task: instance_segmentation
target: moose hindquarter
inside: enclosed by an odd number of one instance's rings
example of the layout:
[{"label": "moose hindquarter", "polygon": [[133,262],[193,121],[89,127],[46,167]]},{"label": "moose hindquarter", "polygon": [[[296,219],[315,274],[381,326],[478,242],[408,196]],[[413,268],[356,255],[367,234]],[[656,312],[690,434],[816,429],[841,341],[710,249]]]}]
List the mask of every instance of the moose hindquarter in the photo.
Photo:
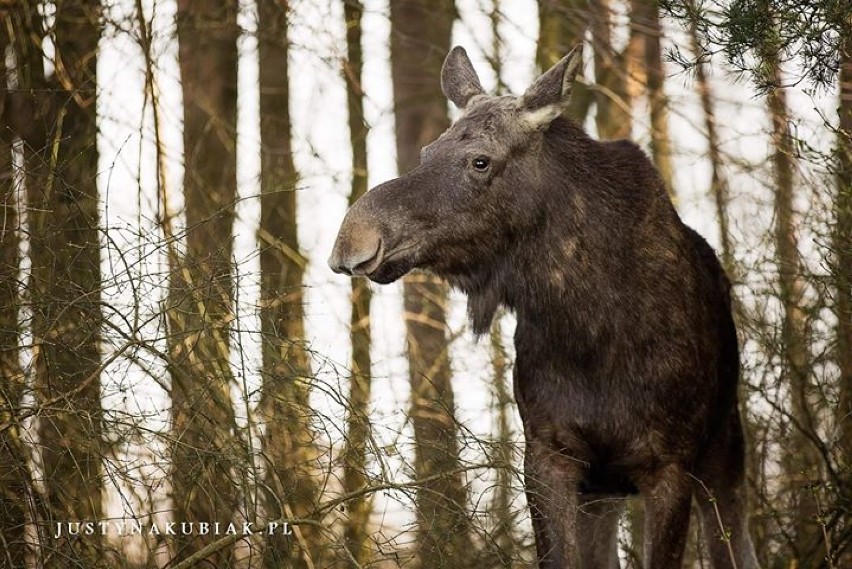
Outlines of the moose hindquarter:
[{"label": "moose hindquarter", "polygon": [[[717,499],[713,504],[725,510],[724,523],[729,533],[742,532],[732,539],[748,544],[741,503],[730,497],[742,484],[742,447],[726,443],[737,438],[738,418],[734,407],[730,428],[718,428],[717,443],[705,448],[698,443],[705,431],[707,406],[697,402],[713,398],[710,377],[705,376],[686,381],[679,377],[642,379],[625,372],[612,375],[574,365],[566,351],[551,353],[543,339],[550,336],[546,321],[519,319],[516,338],[515,394],[524,426],[526,443],[525,466],[526,486],[541,568],[618,568],[617,526],[625,495],[641,494],[645,501],[645,568],[680,568],[687,536],[691,502],[698,479],[704,482]],[[727,550],[708,543],[716,568],[732,567]],[[721,537],[718,526],[706,526],[712,520],[705,515],[705,536]],[[624,353],[625,347],[621,346],[614,353]],[[632,360],[625,356],[623,366]]]},{"label": "moose hindquarter", "polygon": [[694,479],[681,464],[667,463],[651,471],[636,472],[637,483],[620,465],[612,465],[599,457],[558,447],[553,441],[530,435],[525,454],[525,484],[536,540],[540,567],[555,568],[580,568],[610,569],[618,567],[617,527],[625,494],[637,489],[646,500],[645,537],[645,566],[662,569],[680,567],[686,541]]}]

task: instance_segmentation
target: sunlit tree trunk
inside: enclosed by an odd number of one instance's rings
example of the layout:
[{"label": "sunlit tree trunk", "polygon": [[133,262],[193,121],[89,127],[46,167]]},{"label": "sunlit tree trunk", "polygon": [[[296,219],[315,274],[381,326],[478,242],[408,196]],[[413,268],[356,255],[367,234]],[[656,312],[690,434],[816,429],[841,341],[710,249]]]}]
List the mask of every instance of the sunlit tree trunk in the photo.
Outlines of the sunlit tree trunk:
[{"label": "sunlit tree trunk", "polygon": [[[267,460],[264,490],[266,514],[271,518],[308,518],[318,502],[317,472],[313,430],[310,424],[309,390],[312,375],[305,340],[303,297],[303,279],[306,262],[299,249],[296,200],[298,178],[292,155],[288,68],[288,3],[274,0],[258,0],[258,29],[261,155],[261,217],[259,234],[261,274],[261,307],[263,382],[260,412],[264,426],[263,449]],[[294,527],[294,537],[276,536],[268,539],[263,563],[270,568],[320,566],[323,535],[314,527],[303,525]]]},{"label": "sunlit tree trunk", "polygon": [[668,103],[664,88],[665,73],[664,73],[661,44],[663,35],[660,23],[658,0],[631,0],[631,34],[641,37],[645,82],[650,112],[651,140],[650,146],[652,158],[672,199],[676,196],[673,181],[672,153],[668,122]]},{"label": "sunlit tree trunk", "polygon": [[[229,322],[233,316],[232,249],[232,230],[236,192],[237,1],[178,0],[177,24],[184,121],[184,176],[183,187],[186,222],[186,255],[170,257],[171,277],[168,314],[172,411],[172,464],[171,487],[174,521],[228,524],[233,518],[239,495],[234,464],[240,453],[235,434],[235,421],[230,391],[233,378],[229,363]],[[174,541],[177,558],[186,558],[217,537],[209,535],[177,536]],[[206,561],[217,567],[230,567],[233,548],[225,547]]]},{"label": "sunlit tree trunk", "polygon": [[591,0],[589,4],[591,12],[591,30],[595,68],[595,94],[596,110],[595,121],[599,137],[603,139],[614,139],[627,138],[631,135],[632,123],[631,96],[627,89],[627,75],[625,66],[632,44],[628,44],[627,51],[623,54],[616,52],[611,43],[612,30],[610,13],[611,9],[609,0]]},{"label": "sunlit tree trunk", "polygon": [[[457,433],[448,349],[446,316],[448,287],[433,276],[418,273],[404,278],[404,315],[407,333],[407,353],[411,386],[411,418],[416,438],[415,475],[418,480],[441,473],[446,475],[418,487],[416,499],[420,559],[423,567],[458,567],[471,557],[471,545],[465,508],[466,492],[459,469]],[[397,155],[399,171],[406,172],[418,164],[420,148],[434,140],[448,127],[447,103],[441,92],[439,80],[442,62],[450,47],[450,39],[455,10],[453,1],[400,0],[391,4],[391,61],[395,106]]]},{"label": "sunlit tree trunk", "polygon": [[[346,447],[344,451],[344,493],[353,494],[365,487],[369,481],[366,474],[366,456],[370,425],[369,418],[369,407],[371,388],[371,364],[370,349],[371,343],[370,310],[371,291],[366,279],[353,279],[351,283],[351,302],[350,337],[352,353]],[[347,94],[350,140],[352,151],[352,177],[349,201],[350,206],[367,191],[368,178],[367,161],[367,143],[368,127],[364,117],[364,95],[362,79],[363,57],[361,44],[363,8],[361,0],[343,0],[347,43],[347,57],[342,69],[347,88]],[[346,504],[347,518],[345,533],[345,541],[350,553],[358,563],[365,564],[369,561],[371,550],[368,541],[369,524],[372,503],[368,495],[360,495]]]},{"label": "sunlit tree trunk", "polygon": [[839,437],[850,487],[852,484],[852,30],[847,26],[843,40],[840,58],[841,65],[840,76],[839,127],[837,142],[838,149],[837,190],[834,204],[835,222],[833,241],[833,275],[835,290],[834,310],[837,318],[835,352],[840,375],[839,381],[840,403],[838,410]]},{"label": "sunlit tree trunk", "polygon": [[[589,4],[587,0],[538,0],[539,14],[539,35],[537,44],[536,61],[540,71],[544,72],[556,63],[574,47],[583,43],[585,34],[589,26]],[[573,87],[571,101],[565,114],[582,125],[585,120],[593,100],[593,94],[584,81],[578,81]]]},{"label": "sunlit tree trunk", "polygon": [[789,129],[789,112],[776,55],[769,55],[766,59],[773,72],[776,86],[767,94],[767,103],[772,125],[772,156],[775,192],[775,225],[774,232],[778,271],[779,298],[783,307],[781,355],[784,366],[782,380],[789,390],[790,416],[789,434],[784,443],[783,462],[795,526],[794,552],[801,567],[808,567],[821,556],[817,549],[822,543],[821,533],[815,519],[817,512],[815,499],[809,488],[819,476],[820,459],[808,436],[815,433],[814,418],[810,410],[809,395],[811,390],[808,345],[807,316],[803,308],[804,282],[798,247],[797,222],[795,211],[795,192],[793,139]]}]

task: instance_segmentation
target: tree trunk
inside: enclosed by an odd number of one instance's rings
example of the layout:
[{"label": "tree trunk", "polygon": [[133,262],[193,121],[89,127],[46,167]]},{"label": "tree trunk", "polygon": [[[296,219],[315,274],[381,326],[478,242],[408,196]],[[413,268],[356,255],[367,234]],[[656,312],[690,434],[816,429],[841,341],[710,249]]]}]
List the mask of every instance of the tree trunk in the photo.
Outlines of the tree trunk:
[{"label": "tree trunk", "polygon": [[[184,195],[186,222],[186,252],[183,257],[172,256],[168,317],[169,330],[172,413],[172,478],[173,520],[183,522],[205,522],[226,524],[232,521],[239,497],[235,464],[240,455],[230,391],[233,379],[229,363],[229,322],[233,315],[231,262],[232,256],[232,230],[236,192],[237,1],[178,0],[177,25],[184,117]],[[185,558],[214,540],[216,536],[177,536],[174,541],[177,558]],[[207,558],[209,563],[218,567],[231,567],[232,548],[225,548]]]},{"label": "tree trunk", "polygon": [[495,393],[497,418],[497,439],[492,460],[496,465],[497,473],[495,496],[492,508],[492,516],[494,521],[493,538],[498,550],[496,565],[510,569],[516,560],[518,544],[515,529],[516,520],[511,511],[511,501],[513,470],[512,430],[509,419],[512,412],[512,397],[508,378],[509,360],[502,342],[501,320],[499,314],[493,323],[490,333],[491,360]]},{"label": "tree trunk", "polygon": [[676,198],[673,182],[673,173],[671,143],[668,128],[668,104],[664,89],[664,72],[661,47],[662,33],[659,16],[658,0],[631,0],[631,34],[641,37],[647,93],[650,111],[651,125],[651,152],[652,158],[672,199]]},{"label": "tree trunk", "polygon": [[[446,284],[429,275],[418,273],[404,278],[404,304],[408,360],[411,385],[411,418],[415,434],[415,476],[419,479],[440,474],[444,476],[418,487],[416,501],[421,567],[459,567],[460,560],[471,559],[471,543],[465,505],[466,492],[459,468],[457,433],[448,349],[446,315],[448,289]],[[455,8],[452,1],[401,0],[391,3],[391,62],[395,104],[397,156],[400,173],[418,165],[420,148],[437,138],[448,126],[447,103],[440,89],[439,79],[442,62],[448,51]]]},{"label": "tree trunk", "polygon": [[[542,73],[555,64],[574,47],[583,43],[585,34],[589,26],[589,9],[587,0],[538,0],[539,14],[539,33],[536,56],[537,65]],[[581,125],[585,122],[594,95],[583,80],[574,84],[570,104],[565,114]]]},{"label": "tree trunk", "polygon": [[[96,114],[97,47],[100,36],[101,6],[98,1],[56,2],[54,36],[56,73],[48,79],[44,74],[42,44],[45,34],[36,3],[16,4],[9,12],[13,37],[9,38],[15,49],[17,92],[5,99],[4,120],[8,130],[23,141],[29,223],[31,275],[27,288],[32,308],[33,368],[36,403],[43,406],[38,423],[47,511],[42,514],[48,529],[57,521],[100,520],[102,511],[102,486],[101,462],[105,449],[102,439],[100,388],[100,264],[98,194],[96,180],[98,162]],[[110,563],[98,535],[83,540],[51,539],[45,566],[63,566],[70,562],[97,568]],[[15,439],[18,427],[14,421],[1,437],[12,444],[5,448],[16,455],[19,499],[31,494],[22,446]],[[16,336],[17,268],[4,279],[4,304],[10,327],[3,330]],[[16,382],[4,396],[16,404],[23,386],[19,375],[14,381],[18,359],[13,348],[3,362],[3,379]],[[7,269],[17,264],[17,245],[11,231],[4,240]],[[8,227],[14,227],[13,209],[6,208]],[[11,336],[7,345],[15,346],[17,341]]]},{"label": "tree trunk", "polygon": [[[370,351],[371,343],[370,310],[371,291],[366,279],[353,279],[351,283],[351,306],[350,335],[352,354],[346,446],[343,459],[344,474],[343,489],[345,494],[355,493],[370,483],[366,473],[366,453],[369,436],[369,407],[371,388],[371,362]],[[347,39],[347,58],[343,66],[343,73],[347,88],[347,93],[350,139],[352,150],[352,182],[349,202],[350,206],[367,191],[368,178],[367,161],[367,137],[369,129],[364,119],[362,74],[363,64],[361,23],[363,15],[363,6],[360,0],[343,0]],[[368,541],[370,515],[373,503],[369,497],[363,495],[348,502],[346,508],[348,515],[345,531],[345,541],[351,555],[359,564],[368,565],[371,553]]]},{"label": "tree trunk", "polygon": [[719,138],[717,129],[712,90],[702,58],[703,54],[701,50],[697,27],[693,20],[688,28],[691,48],[695,56],[698,60],[695,67],[695,77],[701,104],[708,145],[708,155],[711,165],[711,177],[710,192],[714,201],[719,229],[720,237],[722,265],[730,279],[736,282],[731,241],[728,210],[729,198],[729,188],[724,169]]},{"label": "tree trunk", "polygon": [[[852,472],[852,31],[847,26],[839,60],[841,64],[840,79],[839,130],[837,140],[838,151],[837,190],[834,207],[835,213],[833,243],[833,275],[835,291],[834,311],[837,319],[835,353],[840,374],[839,383],[840,403],[837,417],[845,467]],[[852,473],[848,482],[852,485]]]},{"label": "tree trunk", "polygon": [[[12,159],[13,135],[6,127],[0,134],[0,178],[2,201],[0,205],[0,347],[0,439],[0,550],[4,559],[14,567],[23,567],[25,562],[25,526],[27,522],[27,497],[32,489],[24,444],[20,436],[20,427],[16,418],[16,409],[21,403],[25,385],[19,362],[19,325],[17,313],[21,300],[18,290],[19,274],[19,222],[16,185]],[[13,22],[9,14],[0,16],[0,54],[5,54],[10,42],[8,31]],[[6,111],[7,91],[5,57],[0,62],[0,114]]]},{"label": "tree trunk", "polygon": [[[318,501],[315,439],[310,423],[309,391],[312,374],[305,342],[303,295],[303,278],[306,262],[299,249],[296,200],[297,175],[291,149],[291,125],[289,109],[288,50],[288,6],[286,2],[271,0],[258,0],[258,27],[261,157],[261,220],[260,224],[261,306],[263,381],[260,411],[264,425],[263,448],[268,461],[265,476],[265,510],[270,519],[310,517]],[[264,553],[265,567],[302,567],[321,566],[323,536],[315,527],[303,525],[293,527],[294,536],[273,536],[268,539]]]},{"label": "tree trunk", "polygon": [[809,439],[810,434],[815,436],[814,419],[810,412],[809,395],[811,390],[808,345],[807,318],[803,306],[804,283],[799,255],[794,206],[795,193],[793,140],[789,128],[789,115],[785,91],[781,86],[781,74],[776,55],[769,55],[766,62],[772,66],[776,87],[769,91],[767,101],[772,127],[772,159],[774,171],[775,199],[775,242],[778,270],[779,299],[783,307],[782,344],[783,377],[790,394],[790,435],[785,442],[783,459],[795,526],[795,554],[800,566],[808,567],[821,556],[818,549],[822,543],[821,531],[815,520],[817,513],[816,502],[809,488],[819,477],[820,458]]},{"label": "tree trunk", "polygon": [[[54,37],[57,73],[47,79],[44,74],[41,46],[44,35],[36,4],[19,5],[13,11],[19,22],[13,29],[22,36],[14,39],[20,95],[6,100],[15,105],[6,116],[12,130],[23,140],[29,222],[31,274],[28,290],[32,308],[33,368],[37,404],[44,406],[37,421],[44,480],[47,529],[58,521],[102,519],[102,484],[101,462],[105,449],[102,439],[102,411],[100,397],[100,333],[103,320],[100,308],[100,264],[98,194],[96,180],[98,163],[96,114],[97,58],[101,11],[99,2],[92,0],[81,2],[56,2]],[[98,535],[76,540],[61,538],[50,541],[45,566],[66,566],[69,562],[96,568],[110,564]]]},{"label": "tree trunk", "polygon": [[589,2],[592,20],[591,30],[594,53],[596,89],[595,87],[596,114],[595,119],[599,137],[603,139],[616,139],[627,138],[631,135],[632,123],[631,96],[627,89],[627,77],[624,63],[631,52],[632,40],[624,54],[620,54],[613,49],[611,42],[610,0],[593,0]]}]

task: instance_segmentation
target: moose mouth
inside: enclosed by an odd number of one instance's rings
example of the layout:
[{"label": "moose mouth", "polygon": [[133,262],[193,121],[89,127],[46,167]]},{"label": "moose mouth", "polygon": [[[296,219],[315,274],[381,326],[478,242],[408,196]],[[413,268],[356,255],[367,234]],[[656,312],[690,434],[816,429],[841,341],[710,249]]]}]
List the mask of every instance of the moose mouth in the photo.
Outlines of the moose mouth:
[{"label": "moose mouth", "polygon": [[329,260],[329,265],[335,272],[353,276],[362,276],[380,284],[388,284],[400,278],[414,268],[416,263],[414,257],[411,253],[417,248],[418,242],[392,248],[386,248],[384,240],[379,238],[375,240],[375,245],[369,249],[360,253],[352,253],[341,255],[340,250],[336,247]]}]

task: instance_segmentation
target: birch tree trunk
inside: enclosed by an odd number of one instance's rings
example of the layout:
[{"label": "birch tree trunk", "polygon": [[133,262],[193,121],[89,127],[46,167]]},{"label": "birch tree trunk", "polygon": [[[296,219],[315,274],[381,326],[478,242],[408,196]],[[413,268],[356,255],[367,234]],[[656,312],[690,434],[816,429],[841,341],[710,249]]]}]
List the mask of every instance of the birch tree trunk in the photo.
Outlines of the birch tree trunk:
[{"label": "birch tree trunk", "polygon": [[[22,300],[18,292],[19,274],[19,217],[12,156],[14,137],[9,128],[2,128],[0,135],[0,229],[0,431],[0,549],[4,558],[13,566],[25,566],[25,533],[27,496],[31,489],[29,471],[19,425],[16,418],[16,410],[21,403],[25,385],[20,365],[18,308]],[[8,31],[14,23],[12,15],[0,15],[0,54],[5,54],[10,42]],[[0,117],[8,111],[5,57],[0,64]]]}]

